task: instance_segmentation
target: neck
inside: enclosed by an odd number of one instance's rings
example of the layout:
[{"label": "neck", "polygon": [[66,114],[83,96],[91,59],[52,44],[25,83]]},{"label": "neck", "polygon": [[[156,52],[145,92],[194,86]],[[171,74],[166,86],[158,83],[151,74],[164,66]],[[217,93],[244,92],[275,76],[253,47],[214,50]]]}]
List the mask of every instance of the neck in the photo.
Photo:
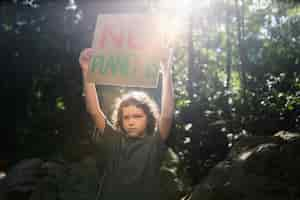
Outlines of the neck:
[{"label": "neck", "polygon": [[137,134],[131,134],[125,133],[125,136],[128,138],[141,138],[145,137],[146,133],[144,131],[143,133]]}]

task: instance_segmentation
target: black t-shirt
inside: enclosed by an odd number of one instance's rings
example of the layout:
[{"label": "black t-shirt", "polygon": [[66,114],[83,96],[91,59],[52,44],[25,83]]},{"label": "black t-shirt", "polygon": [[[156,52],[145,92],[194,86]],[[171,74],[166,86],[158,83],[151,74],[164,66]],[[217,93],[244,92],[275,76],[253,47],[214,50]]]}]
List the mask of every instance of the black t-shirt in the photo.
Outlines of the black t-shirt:
[{"label": "black t-shirt", "polygon": [[106,126],[104,132],[95,138],[97,149],[97,159],[100,166],[104,167],[105,173],[103,183],[101,190],[100,200],[148,200],[159,200],[159,170],[163,154],[166,149],[167,148],[157,132],[151,135],[147,134],[141,138],[128,137],[124,134],[118,132],[111,127],[110,123],[106,123]]}]

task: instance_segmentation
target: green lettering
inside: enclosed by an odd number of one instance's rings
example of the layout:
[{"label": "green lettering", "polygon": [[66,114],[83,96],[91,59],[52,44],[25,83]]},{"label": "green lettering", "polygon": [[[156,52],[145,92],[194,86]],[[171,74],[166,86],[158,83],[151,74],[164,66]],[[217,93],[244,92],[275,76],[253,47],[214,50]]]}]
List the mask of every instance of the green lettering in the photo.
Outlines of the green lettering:
[{"label": "green lettering", "polygon": [[130,54],[128,55],[129,57],[129,63],[131,64],[130,67],[129,76],[133,78],[136,77],[137,65],[136,67],[137,63],[137,55],[135,54]]},{"label": "green lettering", "polygon": [[123,76],[128,76],[129,70],[129,59],[130,55],[126,55],[121,58],[123,59],[120,59],[120,75]]},{"label": "green lettering", "polygon": [[138,66],[133,66],[133,62],[135,58],[136,60],[136,55],[134,54],[126,54],[122,55],[107,55],[109,56],[102,55],[98,55],[92,58],[91,65],[91,71],[94,72],[99,72],[103,75],[105,75],[110,72],[112,76],[116,76],[119,75],[123,77],[134,77],[134,74],[136,74],[136,67]]},{"label": "green lettering", "polygon": [[113,76],[115,76],[117,71],[117,70],[116,68],[119,62],[119,57],[116,57],[112,55],[110,57],[109,55],[108,61],[106,63],[106,71],[109,67],[110,68]]},{"label": "green lettering", "polygon": [[94,72],[98,69],[96,68],[100,68],[100,72],[101,70],[101,69],[104,65],[104,57],[103,55],[99,55],[99,56],[92,57],[91,66],[91,72]]}]

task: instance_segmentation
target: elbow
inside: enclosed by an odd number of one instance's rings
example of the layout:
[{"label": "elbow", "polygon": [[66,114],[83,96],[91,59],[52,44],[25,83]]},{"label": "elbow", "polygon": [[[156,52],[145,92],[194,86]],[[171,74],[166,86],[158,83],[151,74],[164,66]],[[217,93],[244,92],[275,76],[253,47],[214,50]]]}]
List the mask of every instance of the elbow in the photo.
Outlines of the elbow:
[{"label": "elbow", "polygon": [[160,116],[160,118],[167,119],[173,119],[174,111],[174,104],[172,103],[171,102],[168,108],[169,109],[163,109],[163,111]]},{"label": "elbow", "polygon": [[167,123],[172,123],[173,119],[173,113],[167,114],[166,112],[164,115],[163,113],[160,117],[160,121],[169,122]]},{"label": "elbow", "polygon": [[100,114],[96,111],[93,111],[89,110],[87,111],[90,116],[93,117],[98,116]]}]

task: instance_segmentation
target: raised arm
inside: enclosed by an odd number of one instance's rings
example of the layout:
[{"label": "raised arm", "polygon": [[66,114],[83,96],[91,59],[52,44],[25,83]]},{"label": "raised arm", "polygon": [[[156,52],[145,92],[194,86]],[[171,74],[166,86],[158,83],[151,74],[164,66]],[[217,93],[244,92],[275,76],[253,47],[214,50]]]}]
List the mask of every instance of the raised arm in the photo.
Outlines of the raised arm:
[{"label": "raised arm", "polygon": [[166,140],[169,134],[171,127],[173,118],[174,104],[174,99],[173,84],[171,70],[172,60],[171,62],[172,56],[172,49],[170,52],[167,60],[162,60],[161,64],[162,70],[163,79],[162,80],[162,87],[161,108],[161,112],[158,126],[160,135],[163,140]]},{"label": "raised arm", "polygon": [[100,106],[96,90],[95,84],[87,81],[88,67],[92,54],[93,56],[94,50],[90,48],[87,48],[82,51],[79,58],[79,61],[82,73],[85,101],[86,107],[88,112],[91,116],[95,123],[98,129],[99,128],[102,133],[105,127],[105,116]]}]

